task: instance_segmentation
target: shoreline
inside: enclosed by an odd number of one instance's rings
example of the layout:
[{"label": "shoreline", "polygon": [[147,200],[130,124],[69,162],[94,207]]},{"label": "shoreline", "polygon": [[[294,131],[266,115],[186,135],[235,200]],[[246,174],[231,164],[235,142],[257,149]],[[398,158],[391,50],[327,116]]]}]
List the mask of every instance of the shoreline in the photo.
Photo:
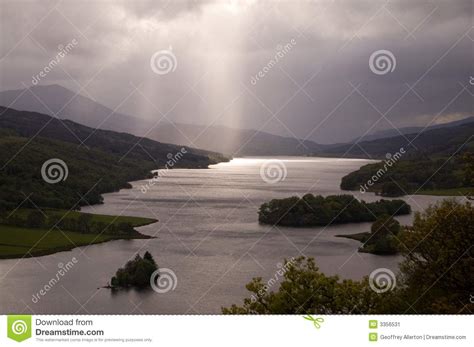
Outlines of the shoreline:
[{"label": "shoreline", "polygon": [[[29,252],[25,255],[11,256],[4,256],[0,255],[0,260],[17,259],[25,259],[46,256],[63,252],[67,252],[77,248],[90,246],[113,241],[126,240],[153,239],[157,237],[154,237],[139,233],[141,234],[134,237],[128,237],[112,238],[91,243],[87,244],[67,246],[48,249],[37,251]],[[20,245],[5,245],[11,247],[23,247]]]},{"label": "shoreline", "polygon": [[[0,241],[0,249],[4,254],[0,254],[0,260],[30,258],[46,256],[62,252],[70,251],[76,248],[98,244],[112,241],[123,240],[129,240],[152,239],[156,237],[141,233],[136,228],[157,223],[158,219],[139,217],[96,214],[88,213],[87,214],[94,215],[96,219],[105,220],[113,220],[107,224],[107,227],[116,223],[123,223],[126,221],[132,220],[133,233],[127,234],[83,233],[75,231],[65,230],[56,231],[54,228],[47,229],[43,228],[29,228],[7,225],[0,225],[3,233],[7,235],[6,239]],[[39,244],[46,237],[50,238],[47,243],[51,246]],[[15,238],[18,233],[22,233],[22,241]],[[17,243],[10,243],[8,237],[13,240],[21,241]],[[73,213],[77,213],[86,214],[86,213],[74,211]]]}]

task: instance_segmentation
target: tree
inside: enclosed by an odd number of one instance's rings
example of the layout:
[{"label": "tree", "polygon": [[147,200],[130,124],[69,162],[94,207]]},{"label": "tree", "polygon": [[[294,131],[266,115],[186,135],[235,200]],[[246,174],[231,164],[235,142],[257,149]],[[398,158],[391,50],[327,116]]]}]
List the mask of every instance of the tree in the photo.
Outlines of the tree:
[{"label": "tree", "polygon": [[388,236],[397,235],[400,229],[400,223],[392,217],[388,215],[383,215],[374,222],[371,227],[371,237],[376,240],[378,239],[385,238]]},{"label": "tree", "polygon": [[35,210],[28,213],[26,221],[26,226],[30,228],[40,228],[44,226],[46,220],[44,215],[42,211]]},{"label": "tree", "polygon": [[368,287],[367,278],[360,282],[349,280],[340,280],[338,276],[327,276],[320,272],[312,258],[299,257],[290,263],[285,260],[284,268],[288,269],[285,273],[278,292],[268,292],[261,278],[255,278],[245,287],[253,294],[252,298],[245,298],[243,306],[233,305],[229,308],[222,309],[223,314],[286,314],[290,313],[303,314],[346,314],[356,312],[374,313],[382,310],[382,297],[378,295]]},{"label": "tree", "polygon": [[156,266],[156,263],[152,255],[147,251],[144,254],[144,255],[143,259],[147,261]]},{"label": "tree", "polygon": [[464,306],[474,287],[474,278],[472,274],[474,270],[474,207],[469,203],[463,204],[454,200],[444,200],[440,204],[430,207],[423,213],[416,213],[413,226],[400,234],[401,240],[406,247],[402,249],[405,259],[400,267],[402,272],[405,289],[403,293],[405,302],[409,304],[407,308],[410,312],[437,313],[458,313]]},{"label": "tree", "polygon": [[79,216],[77,223],[79,229],[78,231],[82,233],[90,233],[91,231],[91,225],[93,217],[91,214],[86,214],[84,213]]},{"label": "tree", "polygon": [[398,183],[392,182],[386,182],[382,184],[381,192],[380,194],[385,197],[395,197],[402,196],[406,194],[405,190],[400,187]]},{"label": "tree", "polygon": [[119,233],[129,234],[133,234],[135,231],[132,224],[126,222],[122,222],[118,225],[118,229]]},{"label": "tree", "polygon": [[463,160],[465,163],[464,178],[464,182],[463,182],[466,187],[473,187],[474,185],[474,153],[473,153],[468,152],[463,155]]},{"label": "tree", "polygon": [[[463,159],[466,165],[465,167],[464,174],[464,186],[469,187],[474,187],[474,154],[469,152],[463,155]],[[474,189],[471,189],[468,195],[468,199],[473,200],[474,200]]]},{"label": "tree", "polygon": [[153,274],[154,269],[152,269],[152,264],[142,259],[138,263],[137,261],[134,271],[131,275],[131,285],[138,287],[145,287],[149,285],[150,283],[150,279],[152,272]]},{"label": "tree", "polygon": [[397,236],[401,228],[399,222],[395,220],[395,219],[388,215],[383,215],[374,222],[371,227],[371,231],[368,237],[363,246],[363,250],[376,254],[394,254],[398,252],[398,241]]},{"label": "tree", "polygon": [[157,265],[152,256],[149,252],[145,252],[143,259],[138,253],[133,260],[128,261],[123,268],[119,268],[116,273],[111,280],[111,285],[114,287],[137,287],[141,288],[149,286],[151,277],[154,271],[158,269]]},{"label": "tree", "polygon": [[0,200],[0,216],[7,211],[9,206],[8,202],[1,199]]},{"label": "tree", "polygon": [[108,233],[109,229],[109,224],[99,221],[92,223],[93,234],[94,233],[99,234],[104,233]]}]

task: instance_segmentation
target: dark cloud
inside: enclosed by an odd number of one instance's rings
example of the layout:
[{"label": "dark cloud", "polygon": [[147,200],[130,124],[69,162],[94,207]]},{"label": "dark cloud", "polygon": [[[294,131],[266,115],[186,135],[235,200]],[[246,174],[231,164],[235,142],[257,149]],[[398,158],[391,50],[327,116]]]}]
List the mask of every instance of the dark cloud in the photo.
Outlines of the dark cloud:
[{"label": "dark cloud", "polygon": [[[98,1],[2,2],[0,16],[2,30],[0,76],[3,89],[21,88],[57,54],[58,48],[76,38],[79,43],[41,83],[45,84],[58,83],[75,90],[87,84],[82,93],[123,112],[150,119],[159,119],[161,110],[171,120],[190,123],[217,124],[255,128],[290,136],[308,137],[321,142],[343,141],[359,136],[368,130],[424,124],[457,118],[474,113],[469,78],[473,73],[472,1],[344,1],[142,1]],[[176,71],[165,75],[156,75],[149,66],[153,53],[164,49],[173,51],[177,61]],[[369,67],[369,58],[376,50],[390,50],[397,61],[394,71],[384,75],[374,74]],[[293,41],[297,42],[274,63],[276,51]],[[254,84],[251,79],[260,73],[264,75]]]}]

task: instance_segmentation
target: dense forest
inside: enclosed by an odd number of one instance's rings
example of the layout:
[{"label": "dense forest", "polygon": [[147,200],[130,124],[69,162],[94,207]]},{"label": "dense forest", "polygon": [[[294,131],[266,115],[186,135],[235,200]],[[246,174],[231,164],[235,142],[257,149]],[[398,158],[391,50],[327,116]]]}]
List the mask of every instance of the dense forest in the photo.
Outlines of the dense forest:
[{"label": "dense forest", "polygon": [[474,189],[474,157],[471,153],[467,152],[462,155],[456,155],[451,158],[435,158],[423,157],[405,160],[403,159],[395,163],[388,169],[385,162],[370,164],[363,166],[358,170],[343,177],[341,181],[341,189],[346,190],[352,190],[371,191],[376,192],[383,196],[400,196],[413,193],[434,192],[438,191],[439,195],[445,195],[442,190],[447,190],[446,195],[469,195],[472,187]]},{"label": "dense forest", "polygon": [[416,193],[440,195],[474,195],[474,121],[455,126],[429,130],[420,133],[362,142],[352,148],[345,146],[347,156],[359,156],[373,158],[385,158],[380,162],[366,165],[342,178],[341,183],[341,189],[348,190],[372,191],[384,196],[399,196]]},{"label": "dense forest", "polygon": [[293,197],[282,199],[274,199],[269,202],[262,204],[259,210],[259,222],[265,224],[299,227],[312,226],[323,226],[334,224],[375,221],[379,217],[383,215],[398,215],[409,214],[412,207],[402,200],[382,200],[370,203],[357,200],[353,195],[337,195],[324,197],[319,195],[307,194],[302,197]]},{"label": "dense forest", "polygon": [[[151,176],[150,172],[154,167],[153,162],[146,162],[127,158],[119,162],[117,157],[95,149],[88,149],[72,144],[38,137],[31,139],[10,134],[0,130],[0,165],[5,166],[0,172],[0,209],[13,209],[22,204],[23,207],[46,207],[72,209],[78,209],[81,205],[102,203],[102,193],[130,187],[129,182]],[[66,180],[54,185],[48,183],[42,178],[41,171],[43,163],[52,158],[63,158],[67,164],[68,176]]]},{"label": "dense forest", "polygon": [[[166,167],[171,159],[171,167],[205,168],[219,160],[225,160],[220,154],[191,149],[183,149],[178,146],[163,144],[147,139],[141,139],[131,135],[93,129],[69,121],[64,124],[50,116],[34,113],[17,111],[3,108],[4,112],[0,118],[0,187],[0,210],[13,209],[22,204],[22,207],[43,207],[77,209],[81,206],[102,203],[102,194],[130,187],[129,181],[152,177],[151,170]],[[65,180],[53,185],[46,182],[41,175],[42,165],[51,158],[58,158],[66,162],[68,174]],[[78,138],[84,140],[86,145],[80,145]]]}]

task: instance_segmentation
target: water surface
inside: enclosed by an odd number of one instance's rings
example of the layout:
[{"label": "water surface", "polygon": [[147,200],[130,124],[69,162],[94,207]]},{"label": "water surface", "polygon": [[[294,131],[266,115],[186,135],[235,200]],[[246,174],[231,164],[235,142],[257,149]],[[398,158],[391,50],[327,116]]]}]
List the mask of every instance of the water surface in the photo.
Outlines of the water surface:
[{"label": "water surface", "polygon": [[[263,181],[260,174],[260,167],[268,158],[240,158],[213,166],[207,170],[195,170],[179,169],[162,172],[159,182],[136,181],[131,189],[104,195],[104,205],[82,208],[86,212],[115,215],[119,214],[157,218],[160,222],[139,228],[142,233],[157,236],[148,240],[122,240],[84,247],[43,257],[26,259],[0,260],[0,313],[19,312],[44,313],[157,313],[220,313],[220,307],[242,302],[243,297],[248,296],[245,286],[253,277],[260,276],[266,281],[274,276],[282,259],[304,255],[314,257],[321,270],[327,274],[337,274],[345,278],[359,279],[380,266],[396,270],[400,256],[379,256],[357,252],[360,243],[349,239],[333,237],[338,234],[368,231],[371,223],[349,224],[321,228],[278,228],[257,224],[257,211],[260,204],[271,199],[309,193],[327,195],[341,193],[339,186],[341,177],[370,161],[357,159],[297,158],[282,158],[287,170],[286,179],[276,184],[269,184]],[[152,253],[160,267],[172,269],[178,278],[176,290],[160,295],[150,290],[112,292],[98,287],[105,285],[118,268],[137,253],[148,250]],[[56,275],[59,264],[66,263],[76,256],[78,263],[36,303],[32,302],[32,295],[36,293]],[[441,198],[430,196],[406,196],[414,211],[422,209]],[[353,192],[360,198],[370,201],[379,199],[374,194]],[[397,217],[402,224],[411,224],[412,215]]]}]

